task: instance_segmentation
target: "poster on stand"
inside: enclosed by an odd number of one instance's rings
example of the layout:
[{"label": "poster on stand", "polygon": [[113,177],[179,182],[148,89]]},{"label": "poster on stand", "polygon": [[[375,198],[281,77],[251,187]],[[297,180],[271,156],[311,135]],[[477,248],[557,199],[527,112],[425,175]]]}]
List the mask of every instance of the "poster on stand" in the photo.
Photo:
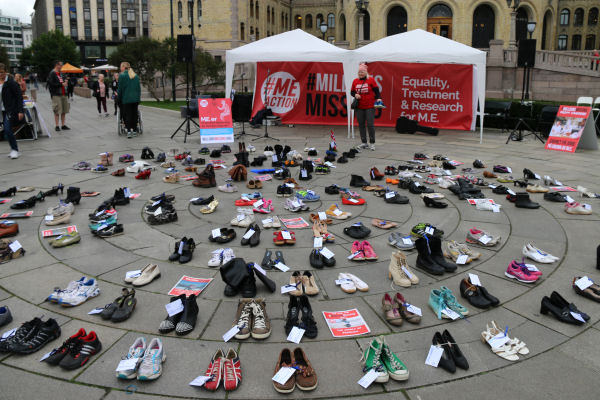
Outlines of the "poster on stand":
[{"label": "poster on stand", "polygon": [[[403,116],[416,120],[419,124],[439,128],[468,130],[472,129],[474,118],[474,77],[475,71],[472,65],[384,62],[369,63],[369,73],[374,79],[379,87],[386,109],[376,109],[375,125],[394,127],[398,117]],[[283,124],[304,124],[347,125],[347,100],[342,64],[323,62],[258,62],[257,67],[257,74],[252,115],[263,109],[267,104],[275,115],[280,116]]]},{"label": "poster on stand", "polygon": [[231,108],[232,100],[224,98],[218,98],[214,99],[198,99],[199,123],[201,144],[230,143],[234,142],[233,124]]},{"label": "poster on stand", "polygon": [[357,309],[350,309],[352,310],[330,312],[326,311],[323,311],[324,318],[334,338],[335,337],[349,337],[361,335],[369,333],[371,331]]},{"label": "poster on stand", "polygon": [[186,276],[182,276],[176,284],[168,293],[168,295],[173,296],[178,296],[184,294],[187,296],[194,294],[197,296],[207,287],[212,280],[212,278],[197,278]]},{"label": "poster on stand", "polygon": [[[591,107],[561,105],[557,114],[545,145],[545,149],[573,153],[578,147],[588,149],[597,149],[597,142],[595,132],[594,123],[590,117],[591,113]],[[583,146],[579,146],[581,140]]]}]

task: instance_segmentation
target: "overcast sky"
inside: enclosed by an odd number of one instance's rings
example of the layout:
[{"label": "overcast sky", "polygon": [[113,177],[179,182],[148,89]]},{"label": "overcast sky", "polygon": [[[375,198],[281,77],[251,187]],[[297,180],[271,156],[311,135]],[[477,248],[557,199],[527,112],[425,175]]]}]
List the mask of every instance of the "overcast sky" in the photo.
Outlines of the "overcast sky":
[{"label": "overcast sky", "polygon": [[18,17],[22,23],[31,23],[31,13],[33,13],[33,7],[36,0],[0,0],[0,9],[5,16]]}]

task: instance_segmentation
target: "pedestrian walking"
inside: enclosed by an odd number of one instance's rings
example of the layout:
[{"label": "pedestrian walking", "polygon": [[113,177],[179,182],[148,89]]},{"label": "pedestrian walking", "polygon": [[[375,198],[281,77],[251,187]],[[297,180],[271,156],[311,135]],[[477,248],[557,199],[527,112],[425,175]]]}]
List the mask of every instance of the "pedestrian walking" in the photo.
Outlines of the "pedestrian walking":
[{"label": "pedestrian walking", "polygon": [[102,116],[101,106],[104,110],[104,116],[108,117],[109,115],[107,111],[106,99],[108,91],[108,87],[104,82],[104,75],[99,73],[98,80],[93,83],[92,88],[94,97],[96,97],[99,116]]},{"label": "pedestrian walking", "polygon": [[117,115],[117,108],[119,104],[118,97],[118,81],[119,75],[118,73],[114,73],[113,78],[111,85],[112,91],[112,99],[114,102],[114,115]]},{"label": "pedestrian walking", "polygon": [[358,105],[355,109],[355,112],[359,127],[360,135],[362,143],[357,147],[360,149],[365,149],[369,147],[367,143],[367,128],[369,136],[370,149],[375,151],[375,130],[374,126],[375,108],[384,108],[383,104],[380,98],[379,88],[376,82],[372,77],[368,76],[368,68],[366,64],[360,64],[358,72],[358,78],[352,82],[351,91],[351,95],[358,100]]},{"label": "pedestrian walking", "polygon": [[71,75],[68,79],[67,96],[68,98],[73,99],[74,93],[74,89],[77,83],[77,78],[73,75]]},{"label": "pedestrian walking", "polygon": [[2,113],[3,126],[4,130],[4,135],[11,148],[9,155],[10,159],[15,159],[19,157],[18,145],[13,133],[13,127],[16,127],[24,118],[23,100],[20,86],[7,72],[5,65],[0,62],[0,109]]},{"label": "pedestrian walking", "polygon": [[[54,69],[50,72],[48,80],[48,86],[52,100],[52,104],[55,120],[55,130],[57,131],[70,129],[65,123],[66,115],[69,111],[70,107],[67,96],[67,83],[65,77],[61,74],[62,62],[56,60],[54,64]],[[62,121],[62,126],[59,125],[59,121]]]},{"label": "pedestrian walking", "polygon": [[137,75],[133,70],[128,62],[122,62],[120,66],[121,73],[119,77],[118,93],[118,97],[121,107],[121,114],[124,121],[127,133],[127,137],[130,138],[137,136],[138,108],[141,96],[141,90],[139,77]]}]

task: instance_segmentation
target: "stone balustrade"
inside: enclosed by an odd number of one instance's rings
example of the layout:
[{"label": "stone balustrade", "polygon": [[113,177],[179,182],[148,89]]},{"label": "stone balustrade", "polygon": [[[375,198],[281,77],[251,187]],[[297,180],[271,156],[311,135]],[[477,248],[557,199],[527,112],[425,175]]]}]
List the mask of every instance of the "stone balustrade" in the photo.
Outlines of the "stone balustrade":
[{"label": "stone balustrade", "polygon": [[[535,67],[537,69],[575,74],[595,77],[600,76],[600,66],[597,62],[600,58],[585,54],[569,52],[558,51],[536,50]],[[504,66],[515,66],[517,61],[518,50],[504,49]]]}]

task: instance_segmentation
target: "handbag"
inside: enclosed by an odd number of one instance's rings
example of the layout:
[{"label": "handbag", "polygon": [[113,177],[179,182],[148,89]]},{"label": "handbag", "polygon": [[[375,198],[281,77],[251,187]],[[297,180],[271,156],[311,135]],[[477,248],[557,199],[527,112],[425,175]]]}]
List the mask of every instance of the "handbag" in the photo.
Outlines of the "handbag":
[{"label": "handbag", "polygon": [[220,267],[220,272],[223,282],[235,288],[239,287],[249,276],[248,268],[244,259],[240,258],[235,258]]},{"label": "handbag", "polygon": [[355,98],[354,98],[353,102],[351,104],[351,109],[357,109],[359,104],[359,100]]}]

